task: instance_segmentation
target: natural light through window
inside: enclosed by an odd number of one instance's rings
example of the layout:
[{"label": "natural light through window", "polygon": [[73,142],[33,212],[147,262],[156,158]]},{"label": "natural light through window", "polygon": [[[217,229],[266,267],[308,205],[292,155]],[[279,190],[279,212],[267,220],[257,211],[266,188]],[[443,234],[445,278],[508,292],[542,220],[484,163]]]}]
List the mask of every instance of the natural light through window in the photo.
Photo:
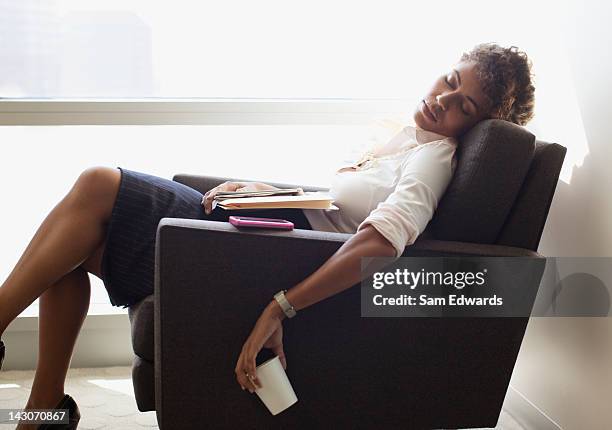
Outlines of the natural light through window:
[{"label": "natural light through window", "polygon": [[529,127],[540,139],[567,144],[569,160],[561,177],[567,181],[571,164],[579,165],[587,150],[563,38],[571,22],[566,13],[573,0],[558,1],[553,8],[546,2],[518,0],[510,7],[477,0],[461,5],[449,0],[433,2],[407,2],[384,0],[368,2],[325,1],[315,0],[300,4],[271,0],[215,2],[185,1],[174,3],[139,0],[98,0],[85,2],[78,0],[0,0],[0,39],[12,42],[0,45],[0,98],[237,98],[342,99],[371,98],[404,99],[411,103],[419,99],[435,77],[447,70],[463,52],[480,42],[495,42],[505,45],[517,45],[533,59],[536,85],[536,115]]},{"label": "natural light through window", "polygon": [[[567,53],[565,31],[572,25],[566,9],[573,0],[555,3],[516,0],[512,6],[480,0],[461,4],[448,0],[429,2],[380,1],[360,2],[314,0],[302,3],[269,0],[213,2],[194,1],[156,2],[141,0],[0,0],[0,42],[0,65],[0,98],[28,100],[34,105],[42,100],[103,99],[139,99],[159,103],[172,99],[237,99],[246,103],[255,99],[323,100],[394,99],[406,106],[406,115],[397,120],[411,122],[409,113],[434,80],[478,42],[495,42],[505,46],[515,45],[526,51],[533,62],[536,91],[535,118],[527,127],[541,140],[560,143],[568,149],[560,180],[570,183],[572,172],[589,152]],[[18,176],[24,185],[18,189],[9,186],[4,195],[22,209],[19,216],[0,226],[0,232],[13,246],[0,250],[0,276],[6,277],[47,213],[64,195],[82,170],[93,165],[123,166],[169,178],[180,172],[328,186],[330,173],[342,157],[362,150],[366,137],[361,126],[282,125],[269,126],[86,126],[69,127],[0,127],[0,139],[11,144],[10,161],[0,173],[0,180],[11,184]],[[109,303],[100,282],[93,278],[92,303]],[[301,157],[300,163],[278,159],[289,148]]]}]

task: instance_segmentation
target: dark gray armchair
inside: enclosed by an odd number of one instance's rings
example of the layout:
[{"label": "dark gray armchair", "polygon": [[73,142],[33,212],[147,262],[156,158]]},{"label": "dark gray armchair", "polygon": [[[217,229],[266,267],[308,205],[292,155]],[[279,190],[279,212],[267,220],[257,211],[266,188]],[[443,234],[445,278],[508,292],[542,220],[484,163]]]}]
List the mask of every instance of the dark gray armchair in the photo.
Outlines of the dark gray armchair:
[{"label": "dark gray armchair", "polygon": [[[240,231],[224,222],[163,218],[157,230],[155,293],[129,308],[134,352],[133,381],[139,410],[156,410],[161,429],[207,428],[250,429],[396,428],[409,429],[495,427],[529,318],[361,318],[360,295],[358,285],[301,311],[297,318],[284,321],[284,346],[288,359],[287,372],[300,401],[277,416],[270,415],[256,395],[241,390],[234,378],[235,361],[260,312],[279,289],[291,287],[316,270],[352,235],[298,229],[291,231]],[[541,142],[523,128],[497,119],[482,122],[461,139],[456,173],[426,230],[413,245],[406,248],[403,256],[522,256],[542,258],[537,251],[566,150],[558,144]],[[206,177],[181,174],[172,179],[204,192],[226,180],[243,178]],[[299,184],[272,183],[280,187],[302,186],[305,190],[323,190]]]}]

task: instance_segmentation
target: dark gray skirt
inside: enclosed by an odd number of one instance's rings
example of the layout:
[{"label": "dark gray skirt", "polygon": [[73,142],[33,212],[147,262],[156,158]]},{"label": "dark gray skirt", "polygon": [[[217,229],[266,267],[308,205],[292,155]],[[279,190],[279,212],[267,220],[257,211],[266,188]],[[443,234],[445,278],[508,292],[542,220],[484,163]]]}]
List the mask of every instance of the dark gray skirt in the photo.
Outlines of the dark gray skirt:
[{"label": "dark gray skirt", "polygon": [[201,203],[203,194],[183,184],[159,177],[118,167],[121,172],[121,182],[110,220],[107,227],[106,242],[102,260],[102,277],[112,305],[126,308],[154,293],[155,244],[157,228],[162,217],[210,220],[226,222],[231,214],[288,219],[295,224],[295,228],[313,229],[301,209],[286,209],[226,211],[218,207],[207,216]]}]

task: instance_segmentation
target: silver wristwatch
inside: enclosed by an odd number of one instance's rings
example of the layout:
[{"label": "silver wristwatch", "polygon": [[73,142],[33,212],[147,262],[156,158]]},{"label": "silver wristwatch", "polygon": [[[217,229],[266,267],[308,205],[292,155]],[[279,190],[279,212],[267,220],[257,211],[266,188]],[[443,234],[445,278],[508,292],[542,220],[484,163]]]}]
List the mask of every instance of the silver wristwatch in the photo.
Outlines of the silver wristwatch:
[{"label": "silver wristwatch", "polygon": [[280,291],[274,295],[274,299],[278,302],[281,308],[287,317],[291,318],[295,316],[296,312],[293,306],[290,304],[284,294],[288,291],[286,290],[282,290]]}]

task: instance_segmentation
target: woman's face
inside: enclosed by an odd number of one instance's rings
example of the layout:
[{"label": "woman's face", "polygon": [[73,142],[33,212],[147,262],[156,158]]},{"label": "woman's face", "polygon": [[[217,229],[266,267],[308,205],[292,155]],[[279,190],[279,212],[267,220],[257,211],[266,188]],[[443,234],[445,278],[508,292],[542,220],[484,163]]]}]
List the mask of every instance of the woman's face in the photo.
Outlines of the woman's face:
[{"label": "woman's face", "polygon": [[468,130],[478,122],[489,117],[491,106],[490,100],[483,92],[477,76],[474,62],[460,62],[443,75],[438,78],[427,94],[418,104],[413,117],[417,127],[449,137],[458,137]]}]

